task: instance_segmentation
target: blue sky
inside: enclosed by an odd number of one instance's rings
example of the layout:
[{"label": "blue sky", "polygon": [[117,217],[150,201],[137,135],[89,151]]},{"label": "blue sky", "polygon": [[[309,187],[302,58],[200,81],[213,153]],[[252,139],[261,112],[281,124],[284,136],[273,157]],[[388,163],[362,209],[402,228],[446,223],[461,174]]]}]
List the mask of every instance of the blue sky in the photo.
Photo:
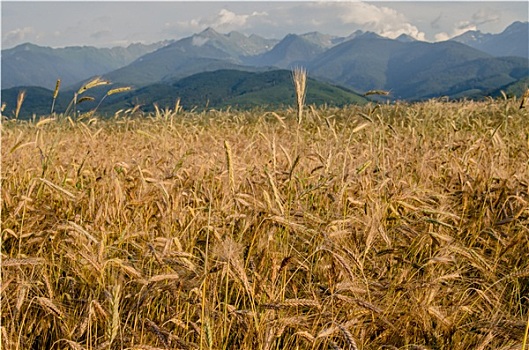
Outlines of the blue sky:
[{"label": "blue sky", "polygon": [[432,41],[445,40],[469,30],[480,30],[487,33],[499,33],[513,21],[528,21],[529,2],[525,1],[439,1],[321,1],[317,2],[299,1],[230,1],[162,1],[158,2],[144,1],[67,1],[1,1],[2,39],[2,49],[9,48],[28,41],[43,46],[60,47],[78,45],[90,45],[99,47],[123,46],[136,42],[151,43],[167,39],[178,39],[211,27],[224,34],[234,30],[247,34],[256,34],[269,38],[281,38],[290,32],[299,34],[314,31],[341,36],[349,35],[358,29],[372,31],[388,37],[395,37],[404,33],[421,40]]}]

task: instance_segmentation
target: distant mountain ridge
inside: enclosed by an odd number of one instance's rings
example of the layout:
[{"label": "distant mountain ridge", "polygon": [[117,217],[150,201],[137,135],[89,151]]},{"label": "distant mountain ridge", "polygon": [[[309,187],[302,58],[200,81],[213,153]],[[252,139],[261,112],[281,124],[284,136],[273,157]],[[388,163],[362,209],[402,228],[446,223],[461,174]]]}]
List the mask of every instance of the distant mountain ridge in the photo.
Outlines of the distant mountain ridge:
[{"label": "distant mountain ridge", "polygon": [[129,64],[138,58],[148,53],[156,50],[168,44],[168,41],[162,41],[157,43],[148,45],[140,44],[132,44],[126,47],[100,48],[88,46],[75,46],[63,48],[57,48],[43,47],[28,43],[22,44],[10,49],[3,50],[1,59],[2,71],[1,83],[3,89],[18,86],[38,86],[50,88],[55,86],[56,79],[60,78],[63,86],[68,86],[96,75],[104,74]]},{"label": "distant mountain ridge", "polygon": [[294,65],[305,65],[328,48],[333,46],[329,39],[324,38],[318,33],[320,37],[313,35],[301,35],[289,34],[269,51],[257,56],[245,59],[249,65],[263,66],[274,66],[280,68],[288,68]]},{"label": "distant mountain ridge", "polygon": [[468,90],[480,89],[485,92],[499,86],[507,85],[529,74],[528,61],[522,57],[498,58],[455,41],[448,41],[437,43],[430,43],[418,41],[398,41],[366,34],[331,48],[308,65],[309,72],[315,77],[329,81],[360,91],[379,89],[391,90],[393,98],[417,100],[443,95],[452,96]]},{"label": "distant mountain ridge", "polygon": [[450,40],[456,41],[480,50],[497,57],[514,56],[529,58],[529,22],[521,22],[517,21],[508,26],[503,32],[496,34],[483,33],[479,30],[475,31],[468,31]]},{"label": "distant mountain ridge", "polygon": [[201,32],[174,42],[160,49],[141,57],[136,61],[113,72],[107,73],[104,77],[114,82],[142,86],[172,79],[178,79],[198,73],[223,69],[236,69],[249,71],[262,70],[253,65],[248,65],[244,58],[254,54],[265,52],[275,45],[276,41],[265,39],[256,35],[246,36],[237,32],[232,32],[228,34],[221,34],[210,28]]},{"label": "distant mountain ridge", "polygon": [[[28,44],[9,50],[2,51],[2,82],[11,82],[5,86],[14,86],[12,81],[18,79],[26,85],[41,86],[52,89],[57,78],[61,78],[64,86],[78,87],[93,75],[100,75],[116,84],[132,86],[135,91],[150,86],[159,86],[158,92],[175,94],[166,88],[185,78],[203,73],[230,70],[252,73],[261,73],[301,66],[306,68],[310,76],[320,81],[362,92],[374,89],[390,90],[390,98],[414,101],[438,96],[480,98],[507,86],[520,86],[529,75],[529,59],[518,54],[523,41],[528,42],[528,22],[515,22],[498,34],[484,34],[480,32],[469,32],[452,40],[434,43],[419,41],[406,35],[391,39],[369,32],[357,31],[346,37],[338,37],[315,32],[303,34],[289,34],[279,41],[235,32],[222,34],[210,28],[182,39],[161,44],[157,47],[130,47],[119,50],[110,49],[80,48],[51,49]],[[108,69],[108,62],[120,67],[108,71],[87,76],[90,71]],[[72,73],[79,64],[86,66],[78,71],[84,74],[83,78],[71,83],[77,77]],[[215,79],[221,75],[208,74],[208,78]],[[149,51],[142,55],[142,50]],[[211,84],[218,83],[212,79]]]}]

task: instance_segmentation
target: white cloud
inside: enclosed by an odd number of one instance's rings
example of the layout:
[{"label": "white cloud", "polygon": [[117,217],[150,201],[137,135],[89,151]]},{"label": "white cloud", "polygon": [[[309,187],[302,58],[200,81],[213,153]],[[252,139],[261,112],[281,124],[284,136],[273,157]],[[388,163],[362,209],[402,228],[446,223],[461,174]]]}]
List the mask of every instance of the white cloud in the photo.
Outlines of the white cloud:
[{"label": "white cloud", "polygon": [[489,23],[497,23],[500,19],[500,14],[496,11],[494,11],[489,8],[483,8],[478,11],[472,14],[470,19],[457,21],[457,22],[453,24],[453,29],[449,32],[442,32],[435,35],[435,41],[444,41],[460,35],[468,31],[475,31],[479,30],[482,25]]},{"label": "white cloud", "polygon": [[393,9],[383,6],[354,1],[345,1],[341,2],[321,2],[314,5],[315,12],[313,15],[317,16],[319,12],[322,18],[327,18],[329,23],[337,18],[345,25],[354,25],[365,31],[372,31],[383,36],[391,38],[395,38],[402,34],[406,34],[418,40],[425,40],[425,34],[414,25],[401,13]]},{"label": "white cloud", "polygon": [[444,32],[439,33],[435,34],[435,41],[437,42],[449,40],[451,37],[448,33]]},{"label": "white cloud", "polygon": [[477,25],[481,25],[487,23],[497,23],[500,19],[500,14],[496,11],[491,10],[493,9],[487,8],[483,8],[485,9],[481,9],[477,12],[472,15],[473,22]]},{"label": "white cloud", "polygon": [[435,36],[435,41],[445,41],[457,36],[458,36],[468,31],[474,31],[478,30],[476,24],[470,21],[464,20],[466,21],[460,21],[456,23],[455,27],[450,33],[444,32],[437,33]]},{"label": "white cloud", "polygon": [[2,45],[8,46],[13,44],[28,41],[35,36],[35,31],[33,27],[24,27],[22,28],[18,28],[7,32],[3,34]]},{"label": "white cloud", "polygon": [[219,28],[233,26],[240,27],[246,24],[247,18],[248,20],[249,15],[238,15],[226,9],[222,9],[216,17],[214,22],[212,23],[212,27]]},{"label": "white cloud", "polygon": [[223,8],[217,14],[213,16],[196,18],[184,21],[177,21],[175,25],[167,22],[165,26],[169,29],[173,27],[189,30],[196,31],[202,30],[208,27],[223,31],[235,30],[248,27],[251,27],[251,20],[260,17],[265,17],[269,14],[265,12],[260,12],[254,11],[249,14],[239,14]]}]

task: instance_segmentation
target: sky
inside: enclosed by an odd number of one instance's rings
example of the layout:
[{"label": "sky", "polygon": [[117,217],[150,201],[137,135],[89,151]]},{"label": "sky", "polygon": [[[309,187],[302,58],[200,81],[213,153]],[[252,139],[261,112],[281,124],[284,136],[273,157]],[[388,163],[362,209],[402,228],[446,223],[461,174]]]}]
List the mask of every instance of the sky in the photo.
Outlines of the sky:
[{"label": "sky", "polygon": [[289,33],[300,34],[316,31],[337,36],[346,36],[357,30],[372,31],[392,39],[404,33],[420,40],[431,41],[442,41],[470,30],[479,30],[485,33],[499,33],[514,21],[529,21],[529,2],[524,0],[516,1],[349,1],[253,1],[242,1],[112,1],[1,1],[1,44],[3,50],[27,42],[43,46],[60,47],[86,45],[100,47],[126,46],[132,43],[153,43],[158,41],[183,38],[211,27],[222,33],[238,31],[247,35],[257,34],[266,38],[280,39]]}]

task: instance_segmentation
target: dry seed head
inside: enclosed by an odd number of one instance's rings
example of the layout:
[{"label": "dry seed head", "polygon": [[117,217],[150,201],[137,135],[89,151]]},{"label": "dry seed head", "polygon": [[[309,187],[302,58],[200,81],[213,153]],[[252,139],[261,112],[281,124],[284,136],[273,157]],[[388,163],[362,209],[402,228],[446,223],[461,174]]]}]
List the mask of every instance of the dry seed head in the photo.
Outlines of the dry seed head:
[{"label": "dry seed head", "polygon": [[119,93],[131,90],[132,88],[129,86],[125,87],[124,87],[112,89],[108,91],[106,95],[108,96]]},{"label": "dry seed head", "polygon": [[145,319],[147,329],[149,330],[156,335],[159,340],[164,344],[165,348],[169,348],[169,344],[168,341],[167,336],[158,325],[149,319]]},{"label": "dry seed head", "polygon": [[234,193],[235,189],[234,171],[233,167],[232,156],[231,148],[228,142],[225,139],[224,143],[226,158],[229,176],[229,183],[231,192]]},{"label": "dry seed head", "polygon": [[61,81],[62,80],[58,79],[57,80],[53,96],[54,99],[56,99],[58,95],[61,82]]},{"label": "dry seed head", "polygon": [[25,90],[21,90],[18,95],[17,100],[17,105],[22,104],[25,98],[26,92]]},{"label": "dry seed head", "polygon": [[63,319],[64,318],[64,314],[62,312],[55,304],[51,299],[43,297],[36,297],[37,300],[41,306],[50,313],[59,318],[59,319]]},{"label": "dry seed head", "polygon": [[301,337],[307,340],[312,343],[316,340],[315,339],[314,336],[310,333],[306,331],[299,331],[293,334]]},{"label": "dry seed head", "polygon": [[107,330],[110,343],[114,341],[118,333],[120,326],[120,313],[119,313],[121,297],[121,285],[118,284],[113,287],[112,293],[111,304],[110,314],[111,312],[112,317],[110,321],[107,325]]},{"label": "dry seed head", "polygon": [[101,79],[103,78],[97,77],[84,85],[78,90],[77,94],[81,94],[83,93],[87,90],[98,86],[111,84],[109,83],[111,82]]},{"label": "dry seed head", "polygon": [[351,333],[344,326],[340,325],[338,325],[338,326],[344,337],[349,347],[349,349],[354,350],[358,350],[358,347]]},{"label": "dry seed head", "polygon": [[106,321],[108,318],[108,314],[104,309],[100,303],[96,300],[92,300],[90,304],[90,310],[94,310],[94,315],[99,317]]},{"label": "dry seed head", "polygon": [[79,104],[83,102],[90,101],[94,101],[95,99],[94,97],[86,96],[84,97],[83,97],[77,101],[77,104]]},{"label": "dry seed head", "polygon": [[389,91],[381,90],[369,90],[363,95],[365,96],[374,95],[378,95],[387,96],[391,93]]},{"label": "dry seed head", "polygon": [[306,88],[307,72],[305,68],[299,67],[295,67],[292,72],[292,76],[295,89],[297,106],[298,118],[298,123],[300,125],[302,116],[303,108],[305,102]]},{"label": "dry seed head", "polygon": [[31,265],[37,265],[42,263],[46,260],[39,258],[8,258],[2,260],[2,267],[16,266]]},{"label": "dry seed head", "polygon": [[300,67],[297,67],[292,71],[292,75],[294,82],[298,102],[300,101],[304,102],[306,86],[307,72],[304,68]]},{"label": "dry seed head", "polygon": [[175,103],[175,105],[174,112],[177,113],[180,111],[181,107],[181,100],[182,99],[178,98]]},{"label": "dry seed head", "polygon": [[26,298],[28,290],[28,287],[24,285],[21,286],[18,291],[17,301],[15,305],[15,309],[16,313],[20,312],[22,306]]},{"label": "dry seed head", "polygon": [[180,275],[176,274],[164,274],[162,275],[158,275],[151,277],[148,281],[149,283],[162,281],[173,280],[178,280],[181,278]]},{"label": "dry seed head", "polygon": [[21,90],[18,95],[17,98],[17,104],[15,112],[15,118],[18,119],[18,116],[22,105],[26,95],[26,91],[25,90]]}]

